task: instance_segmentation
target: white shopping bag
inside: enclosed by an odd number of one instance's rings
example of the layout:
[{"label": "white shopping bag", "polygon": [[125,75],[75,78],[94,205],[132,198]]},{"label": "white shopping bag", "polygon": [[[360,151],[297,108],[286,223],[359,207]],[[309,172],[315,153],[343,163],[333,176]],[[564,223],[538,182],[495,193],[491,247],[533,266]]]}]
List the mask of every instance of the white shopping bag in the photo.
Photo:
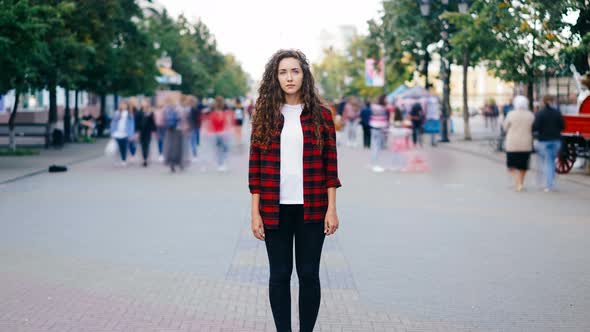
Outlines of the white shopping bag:
[{"label": "white shopping bag", "polygon": [[108,157],[114,157],[117,153],[118,151],[118,147],[116,142],[114,139],[110,139],[105,148],[105,155]]}]

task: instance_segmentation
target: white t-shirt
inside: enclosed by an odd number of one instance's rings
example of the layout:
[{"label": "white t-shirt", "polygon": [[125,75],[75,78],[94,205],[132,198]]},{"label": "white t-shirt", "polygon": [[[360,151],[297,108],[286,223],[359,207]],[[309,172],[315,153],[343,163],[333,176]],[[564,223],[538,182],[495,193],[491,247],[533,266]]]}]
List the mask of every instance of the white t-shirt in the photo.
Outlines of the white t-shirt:
[{"label": "white t-shirt", "polygon": [[128,111],[125,110],[120,113],[120,115],[119,119],[117,123],[117,128],[115,133],[114,133],[113,137],[118,138],[124,138],[128,136],[127,131],[127,127],[126,129],[127,123]]},{"label": "white t-shirt", "polygon": [[303,189],[303,132],[300,120],[300,116],[303,109],[303,105],[284,105],[281,111],[284,117],[284,125],[281,133],[280,178],[280,204],[304,204]]}]

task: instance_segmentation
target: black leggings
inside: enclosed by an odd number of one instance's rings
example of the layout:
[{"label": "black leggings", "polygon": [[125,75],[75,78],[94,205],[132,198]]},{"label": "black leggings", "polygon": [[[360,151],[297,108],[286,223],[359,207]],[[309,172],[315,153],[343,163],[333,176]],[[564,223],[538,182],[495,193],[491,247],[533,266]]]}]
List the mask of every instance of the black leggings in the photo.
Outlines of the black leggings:
[{"label": "black leggings", "polygon": [[367,125],[363,125],[362,127],[363,131],[363,146],[366,148],[370,148],[371,140],[371,127]]},{"label": "black leggings", "polygon": [[325,236],[323,223],[309,224],[304,224],[303,205],[280,205],[279,220],[279,229],[265,229],[265,239],[270,268],[269,293],[271,307],[276,327],[278,332],[291,331],[291,304],[290,283],[293,264],[293,241],[295,238],[295,258],[297,273],[299,280],[299,319],[301,332],[312,332],[319,312],[321,294],[319,274],[321,252]]},{"label": "black leggings", "polygon": [[142,155],[144,162],[147,162],[149,157],[149,152],[151,140],[151,136],[143,136],[140,138],[140,142],[142,151]]}]

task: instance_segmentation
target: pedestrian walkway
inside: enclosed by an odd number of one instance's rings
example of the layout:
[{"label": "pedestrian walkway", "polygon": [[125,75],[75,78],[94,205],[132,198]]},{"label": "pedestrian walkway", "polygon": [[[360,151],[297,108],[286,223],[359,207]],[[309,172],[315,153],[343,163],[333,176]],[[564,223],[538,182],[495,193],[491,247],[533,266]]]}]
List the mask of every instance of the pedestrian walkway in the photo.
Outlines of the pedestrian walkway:
[{"label": "pedestrian walkway", "polygon": [[[146,169],[132,163],[126,168],[114,167],[112,160],[102,157],[73,164],[69,172],[58,175],[43,173],[0,186],[0,297],[0,331],[121,331],[274,331],[267,290],[268,268],[264,244],[251,237],[248,218],[250,198],[247,188],[247,154],[232,155],[229,172],[223,173],[192,167],[175,174],[156,162]],[[590,190],[583,186],[559,180],[560,192],[548,194],[537,192],[513,193],[502,166],[476,155],[447,149],[423,149],[433,170],[424,173],[372,172],[368,169],[369,153],[358,149],[340,148],[341,187],[338,191],[339,232],[326,240],[321,265],[323,297],[316,331],[589,331],[589,272],[587,247]],[[296,328],[297,280],[293,271],[293,324]]]},{"label": "pedestrian walkway", "polygon": [[95,158],[101,157],[104,153],[104,144],[106,144],[106,139],[99,139],[97,143],[91,144],[72,144],[74,143],[66,144],[62,149],[40,149],[40,154],[36,156],[18,156],[12,157],[0,156],[0,184],[17,180],[29,176],[42,173],[47,171],[49,166],[54,164],[61,165],[70,165]]}]

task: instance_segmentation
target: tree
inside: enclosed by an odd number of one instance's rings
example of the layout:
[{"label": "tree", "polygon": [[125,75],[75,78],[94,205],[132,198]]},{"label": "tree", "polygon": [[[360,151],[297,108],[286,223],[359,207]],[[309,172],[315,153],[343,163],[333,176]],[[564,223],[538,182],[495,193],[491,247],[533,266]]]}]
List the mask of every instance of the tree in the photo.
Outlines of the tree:
[{"label": "tree", "polygon": [[84,18],[84,23],[79,26],[79,33],[83,39],[90,42],[92,49],[92,53],[83,74],[86,79],[80,87],[100,95],[101,113],[102,118],[106,118],[106,95],[110,93],[127,95],[134,94],[151,94],[157,85],[155,81],[157,74],[155,63],[156,57],[153,40],[146,30],[142,10],[134,0],[104,0],[100,1],[86,0],[77,0],[80,15]]},{"label": "tree", "polygon": [[482,56],[487,62],[488,66],[496,76],[507,81],[527,83],[527,95],[532,110],[534,86],[538,81],[546,64],[557,58],[560,44],[564,43],[559,35],[559,31],[563,25],[562,17],[557,15],[553,7],[544,5],[540,2],[494,1],[479,1],[477,13],[480,17],[487,18],[487,23],[482,24],[480,31],[486,31],[492,36],[493,44],[498,46],[487,50]]},{"label": "tree", "polygon": [[322,61],[318,64],[313,65],[313,71],[314,77],[318,83],[319,87],[321,87],[322,96],[327,100],[335,100],[345,95],[346,60],[346,58],[331,48],[324,50]]},{"label": "tree", "polygon": [[436,51],[436,43],[440,40],[440,36],[442,24],[439,17],[444,12],[444,8],[439,1],[431,1],[431,7],[429,15],[425,17],[422,16],[418,1],[412,0],[385,0],[383,3],[383,13],[381,25],[383,44],[388,53],[386,57],[391,63],[396,72],[403,76],[407,67],[402,61],[407,53],[415,63],[421,75],[425,76],[425,86],[428,88],[430,84],[428,74],[431,57],[431,53]]},{"label": "tree", "polygon": [[224,62],[224,57],[217,49],[216,41],[205,24],[201,20],[191,24],[182,14],[176,21],[165,10],[161,13],[153,16],[149,19],[149,31],[158,46],[158,52],[162,55],[170,56],[172,61],[172,69],[182,75],[182,84],[177,87],[171,87],[184,93],[210,97],[214,95],[214,89],[215,79],[222,69]]},{"label": "tree", "polygon": [[225,56],[225,63],[222,70],[217,75],[214,81],[213,89],[214,91],[214,95],[219,95],[225,97],[234,98],[244,96],[248,90],[248,82],[246,73],[242,70],[241,66],[233,55],[230,54]]},{"label": "tree", "polygon": [[500,48],[503,46],[496,43],[496,41],[489,32],[487,22],[489,18],[477,14],[481,10],[482,2],[475,2],[468,13],[448,12],[441,16],[445,18],[454,26],[455,30],[450,39],[450,44],[453,46],[447,56],[451,58],[454,63],[462,64],[463,70],[463,109],[464,131],[464,140],[472,140],[469,123],[468,86],[468,68],[472,65],[477,65],[481,60],[487,49],[494,48]]},{"label": "tree", "polygon": [[41,8],[25,0],[1,0],[0,5],[0,69],[0,94],[4,94],[11,90],[15,89],[15,101],[9,118],[10,148],[16,150],[15,132],[15,121],[21,93],[27,91],[39,83],[39,74],[35,65],[41,55],[41,39],[44,32],[48,27],[38,18]]},{"label": "tree", "polygon": [[72,54],[76,54],[81,47],[72,30],[72,26],[68,25],[68,19],[74,11],[75,5],[73,1],[40,1],[36,0],[31,2],[40,7],[40,13],[39,17],[47,27],[44,31],[42,38],[43,42],[41,45],[42,52],[42,56],[36,58],[35,67],[36,65],[42,79],[42,83],[39,87],[45,87],[49,92],[49,108],[48,127],[51,132],[56,123],[58,115],[57,111],[57,88],[58,84],[71,82],[74,78],[68,76],[70,73],[70,58]]}]

